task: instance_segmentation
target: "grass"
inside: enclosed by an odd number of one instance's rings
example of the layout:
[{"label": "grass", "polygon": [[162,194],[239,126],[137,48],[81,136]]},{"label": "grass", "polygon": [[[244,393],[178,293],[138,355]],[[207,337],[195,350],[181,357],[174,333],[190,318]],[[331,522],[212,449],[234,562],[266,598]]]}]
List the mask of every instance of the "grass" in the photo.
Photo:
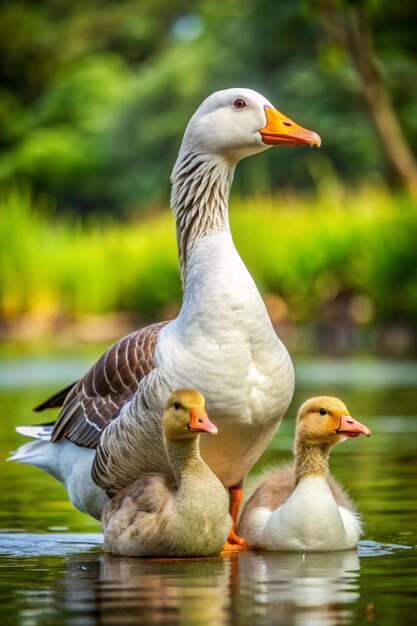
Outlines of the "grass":
[{"label": "grass", "polygon": [[[360,323],[405,320],[417,322],[417,209],[408,198],[379,189],[346,190],[336,187],[311,198],[292,196],[282,198],[264,197],[243,200],[235,199],[231,204],[231,225],[236,246],[262,291],[276,294],[288,309],[290,317],[298,321],[312,321],[337,302],[346,307],[347,316]],[[0,196],[0,317],[9,318],[20,314],[77,316],[134,310],[147,317],[158,316],[172,304],[181,301],[181,287],[178,273],[173,219],[168,210],[148,219],[132,219],[127,223],[116,223],[97,214],[86,221],[58,215],[42,203],[34,204],[28,190],[11,189]]]}]

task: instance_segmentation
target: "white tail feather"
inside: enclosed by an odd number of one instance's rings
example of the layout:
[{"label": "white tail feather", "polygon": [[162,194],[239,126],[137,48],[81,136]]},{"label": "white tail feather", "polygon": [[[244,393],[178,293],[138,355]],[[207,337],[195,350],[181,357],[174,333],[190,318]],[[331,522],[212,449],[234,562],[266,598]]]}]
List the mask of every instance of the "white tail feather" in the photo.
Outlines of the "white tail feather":
[{"label": "white tail feather", "polygon": [[[39,440],[35,440],[22,445],[15,451],[11,452],[11,456],[7,457],[7,461],[17,461],[43,467],[44,463],[42,458],[44,453],[45,448]],[[35,461],[39,459],[39,464]]]},{"label": "white tail feather", "polygon": [[46,441],[50,441],[53,428],[53,424],[41,425],[27,426],[20,426],[15,429],[19,433],[32,438]]},{"label": "white tail feather", "polygon": [[[78,509],[89,514],[96,519],[100,520],[102,510],[105,503],[108,499],[104,491],[94,484],[91,478],[91,467],[94,456],[96,450],[81,447],[68,440],[54,443],[44,439],[35,439],[22,445],[10,456],[8,460],[35,466],[45,471],[59,481],[66,487],[71,502]],[[35,427],[19,427],[19,432],[33,436],[40,430]]]}]

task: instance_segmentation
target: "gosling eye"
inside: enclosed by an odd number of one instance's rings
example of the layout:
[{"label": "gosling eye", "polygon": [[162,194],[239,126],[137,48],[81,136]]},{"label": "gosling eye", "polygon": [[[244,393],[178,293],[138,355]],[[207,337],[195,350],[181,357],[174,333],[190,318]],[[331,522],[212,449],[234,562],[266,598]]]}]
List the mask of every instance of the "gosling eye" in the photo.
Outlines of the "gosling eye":
[{"label": "gosling eye", "polygon": [[319,411],[320,415],[322,415],[322,416],[327,414],[329,412],[326,409],[322,408],[320,408]]},{"label": "gosling eye", "polygon": [[177,401],[175,401],[174,403],[174,407],[177,411],[178,410],[181,408],[181,404]]},{"label": "gosling eye", "polygon": [[242,109],[246,107],[247,105],[247,103],[242,98],[238,98],[233,102],[233,106],[237,109]]}]

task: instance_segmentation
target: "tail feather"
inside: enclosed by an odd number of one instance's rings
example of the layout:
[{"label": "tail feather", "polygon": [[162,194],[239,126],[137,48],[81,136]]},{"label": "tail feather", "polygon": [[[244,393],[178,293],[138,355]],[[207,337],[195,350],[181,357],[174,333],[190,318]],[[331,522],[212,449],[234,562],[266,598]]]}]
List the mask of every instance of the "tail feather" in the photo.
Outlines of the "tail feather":
[{"label": "tail feather", "polygon": [[16,450],[11,452],[6,461],[16,461],[33,465],[40,467],[49,473],[52,473],[47,469],[49,457],[49,449],[48,445],[50,441],[53,428],[53,423],[48,423],[31,426],[23,426],[15,428],[17,432],[26,436],[30,437],[35,440],[22,445]]},{"label": "tail feather", "polygon": [[44,463],[42,458],[44,451],[44,447],[39,440],[35,440],[22,445],[15,451],[12,451],[6,461],[16,461],[31,464],[42,467]]},{"label": "tail feather", "polygon": [[22,445],[8,457],[7,461],[16,461],[25,464],[32,465],[41,469],[49,474],[65,485],[65,477],[62,472],[59,453],[55,445],[50,442],[45,440],[36,439]]},{"label": "tail feather", "polygon": [[52,423],[48,423],[46,424],[42,424],[31,426],[21,426],[16,428],[17,432],[26,436],[39,440],[50,441],[54,424]]},{"label": "tail feather", "polygon": [[48,398],[41,404],[32,409],[36,412],[40,412],[46,409],[51,408],[59,407],[63,406],[64,402],[65,402],[66,398],[74,386],[75,386],[76,382],[71,384],[64,389],[57,392]]},{"label": "tail feather", "polygon": [[53,444],[47,437],[47,426],[51,431],[51,425],[43,425],[36,427],[22,427],[17,430],[23,434],[38,438],[21,445],[7,460],[35,466],[48,473],[64,485],[67,490],[71,502],[78,509],[89,514],[96,519],[100,520],[102,510],[105,503],[108,499],[104,491],[94,484],[91,478],[91,467],[94,456],[95,450],[81,447],[67,440]]}]

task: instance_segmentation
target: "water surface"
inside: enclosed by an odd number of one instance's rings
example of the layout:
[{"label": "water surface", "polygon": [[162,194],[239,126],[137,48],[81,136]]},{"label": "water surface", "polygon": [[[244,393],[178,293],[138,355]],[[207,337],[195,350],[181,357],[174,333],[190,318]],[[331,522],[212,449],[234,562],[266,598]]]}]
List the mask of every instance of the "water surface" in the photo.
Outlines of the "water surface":
[{"label": "water surface", "polygon": [[357,551],[323,554],[294,554],[251,552],[226,558],[177,560],[154,560],[118,558],[103,554],[99,524],[71,507],[60,484],[36,468],[4,462],[5,454],[25,440],[14,432],[14,426],[43,420],[31,414],[31,407],[84,372],[100,350],[94,354],[79,352],[61,356],[34,354],[30,357],[7,352],[0,361],[0,391],[1,409],[0,432],[0,601],[2,625],[41,626],[64,624],[79,626],[140,624],[205,625],[298,625],[369,624],[407,626],[417,620],[417,492],[417,363],[358,359],[346,361],[306,360],[296,363],[298,386],[294,402],[277,435],[252,472],[251,477],[273,463],[290,459],[295,408],[308,396],[326,393],[341,396],[355,417],[372,428],[373,437],[353,439],[335,448],[331,456],[331,471],[349,490],[364,518],[367,531]]}]

